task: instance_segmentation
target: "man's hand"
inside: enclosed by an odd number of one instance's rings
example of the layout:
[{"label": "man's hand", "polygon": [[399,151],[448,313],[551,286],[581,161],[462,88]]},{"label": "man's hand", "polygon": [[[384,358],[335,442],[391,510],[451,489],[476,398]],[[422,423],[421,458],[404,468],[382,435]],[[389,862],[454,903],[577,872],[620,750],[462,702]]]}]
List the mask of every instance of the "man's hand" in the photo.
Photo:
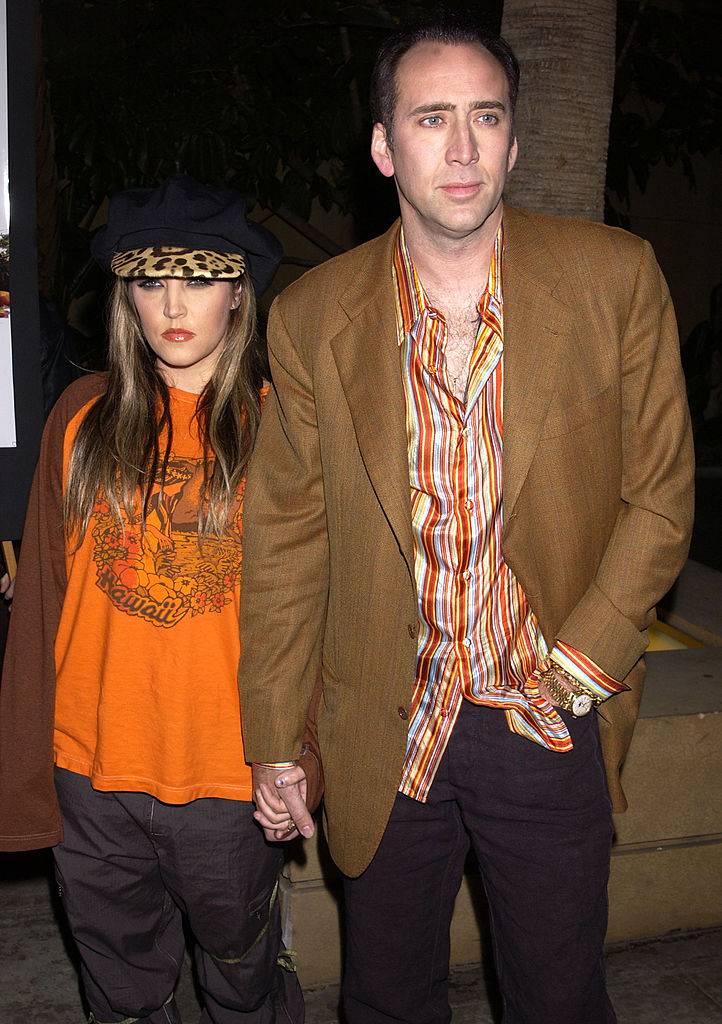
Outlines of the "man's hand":
[{"label": "man's hand", "polygon": [[261,765],[254,763],[252,767],[253,777],[253,794],[257,809],[253,816],[263,829],[266,839],[273,842],[287,841],[295,837],[299,832],[306,838],[312,837],[316,829],[306,804],[307,784],[305,772],[300,765],[280,769]]}]

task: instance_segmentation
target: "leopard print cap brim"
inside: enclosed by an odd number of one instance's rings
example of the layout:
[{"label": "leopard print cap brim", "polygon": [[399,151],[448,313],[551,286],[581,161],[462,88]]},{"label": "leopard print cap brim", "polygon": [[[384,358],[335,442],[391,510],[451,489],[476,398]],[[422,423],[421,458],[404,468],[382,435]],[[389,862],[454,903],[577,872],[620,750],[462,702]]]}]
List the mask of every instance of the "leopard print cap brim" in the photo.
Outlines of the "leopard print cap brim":
[{"label": "leopard print cap brim", "polygon": [[178,278],[196,277],[218,279],[234,279],[245,273],[246,265],[244,255],[237,253],[220,253],[209,250],[162,246],[136,249],[118,252],[112,257],[111,266],[113,273],[122,278],[163,278],[167,277]]}]

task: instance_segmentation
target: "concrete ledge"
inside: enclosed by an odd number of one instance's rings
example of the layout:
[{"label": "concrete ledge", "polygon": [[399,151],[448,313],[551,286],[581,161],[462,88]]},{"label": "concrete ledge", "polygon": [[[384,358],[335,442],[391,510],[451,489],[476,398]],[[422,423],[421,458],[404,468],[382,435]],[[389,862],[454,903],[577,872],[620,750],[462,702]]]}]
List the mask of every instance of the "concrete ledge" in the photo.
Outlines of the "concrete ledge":
[{"label": "concrete ledge", "polygon": [[661,841],[722,833],[722,711],[672,715],[640,719],[624,769],[623,781],[630,808],[623,814],[615,815],[616,840],[619,845]]},{"label": "concrete ledge", "polygon": [[617,849],[613,856],[609,890],[610,904],[610,917],[607,942],[660,936],[673,931],[683,931],[718,926],[722,920],[722,836],[627,850]]},{"label": "concrete ledge", "polygon": [[710,646],[722,646],[722,573],[690,559],[685,565],[676,583],[660,604],[658,612],[663,620]]},{"label": "concrete ledge", "polygon": [[644,693],[640,710],[640,720],[667,716],[722,712],[722,647],[703,647],[651,653],[646,656],[647,674]]},{"label": "concrete ledge", "polygon": [[284,896],[284,914],[286,921],[284,932],[284,943],[298,953],[298,972],[303,988],[339,982],[341,975],[341,930],[339,910],[340,894],[319,881],[293,884]]}]

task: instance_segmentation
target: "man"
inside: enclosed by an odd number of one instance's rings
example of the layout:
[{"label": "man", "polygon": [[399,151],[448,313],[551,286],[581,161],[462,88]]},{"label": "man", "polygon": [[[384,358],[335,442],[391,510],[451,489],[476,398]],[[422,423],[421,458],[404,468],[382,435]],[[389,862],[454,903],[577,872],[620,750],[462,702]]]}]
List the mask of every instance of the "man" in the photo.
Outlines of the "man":
[{"label": "man", "polygon": [[616,1019],[606,994],[602,956],[611,837],[610,802],[623,809],[619,775],[640,700],[645,631],[686,555],[692,509],[692,454],[670,295],[646,242],[600,225],[532,215],[504,207],[501,194],[517,153],[513,117],[519,69],[506,43],[456,19],[403,31],[385,43],[374,72],[372,157],[382,174],[395,178],[402,216],[386,235],[321,266],[287,289],[272,308],[268,337],[275,391],[264,415],[247,492],[241,688],[247,753],[254,759],[257,814],[270,839],[313,829],[302,804],[302,772],[291,764],[300,748],[305,709],[319,671],[324,682],[318,728],[326,778],[326,816],[330,850],[344,874],[347,938],[343,998],[349,1024],[448,1022],[449,922],[470,843],[477,855],[488,898],[496,962],[508,1024],[608,1024]]}]

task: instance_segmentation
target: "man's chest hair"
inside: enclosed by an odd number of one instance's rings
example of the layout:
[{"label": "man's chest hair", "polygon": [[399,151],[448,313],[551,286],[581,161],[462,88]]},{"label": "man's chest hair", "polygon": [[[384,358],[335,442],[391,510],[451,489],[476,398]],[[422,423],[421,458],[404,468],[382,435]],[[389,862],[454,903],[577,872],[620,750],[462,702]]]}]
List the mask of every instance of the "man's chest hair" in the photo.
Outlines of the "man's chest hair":
[{"label": "man's chest hair", "polygon": [[447,326],[445,357],[447,368],[454,392],[460,397],[465,393],[468,376],[469,366],[477,335],[479,322],[478,311],[475,304],[463,308],[452,309],[444,313]]}]

